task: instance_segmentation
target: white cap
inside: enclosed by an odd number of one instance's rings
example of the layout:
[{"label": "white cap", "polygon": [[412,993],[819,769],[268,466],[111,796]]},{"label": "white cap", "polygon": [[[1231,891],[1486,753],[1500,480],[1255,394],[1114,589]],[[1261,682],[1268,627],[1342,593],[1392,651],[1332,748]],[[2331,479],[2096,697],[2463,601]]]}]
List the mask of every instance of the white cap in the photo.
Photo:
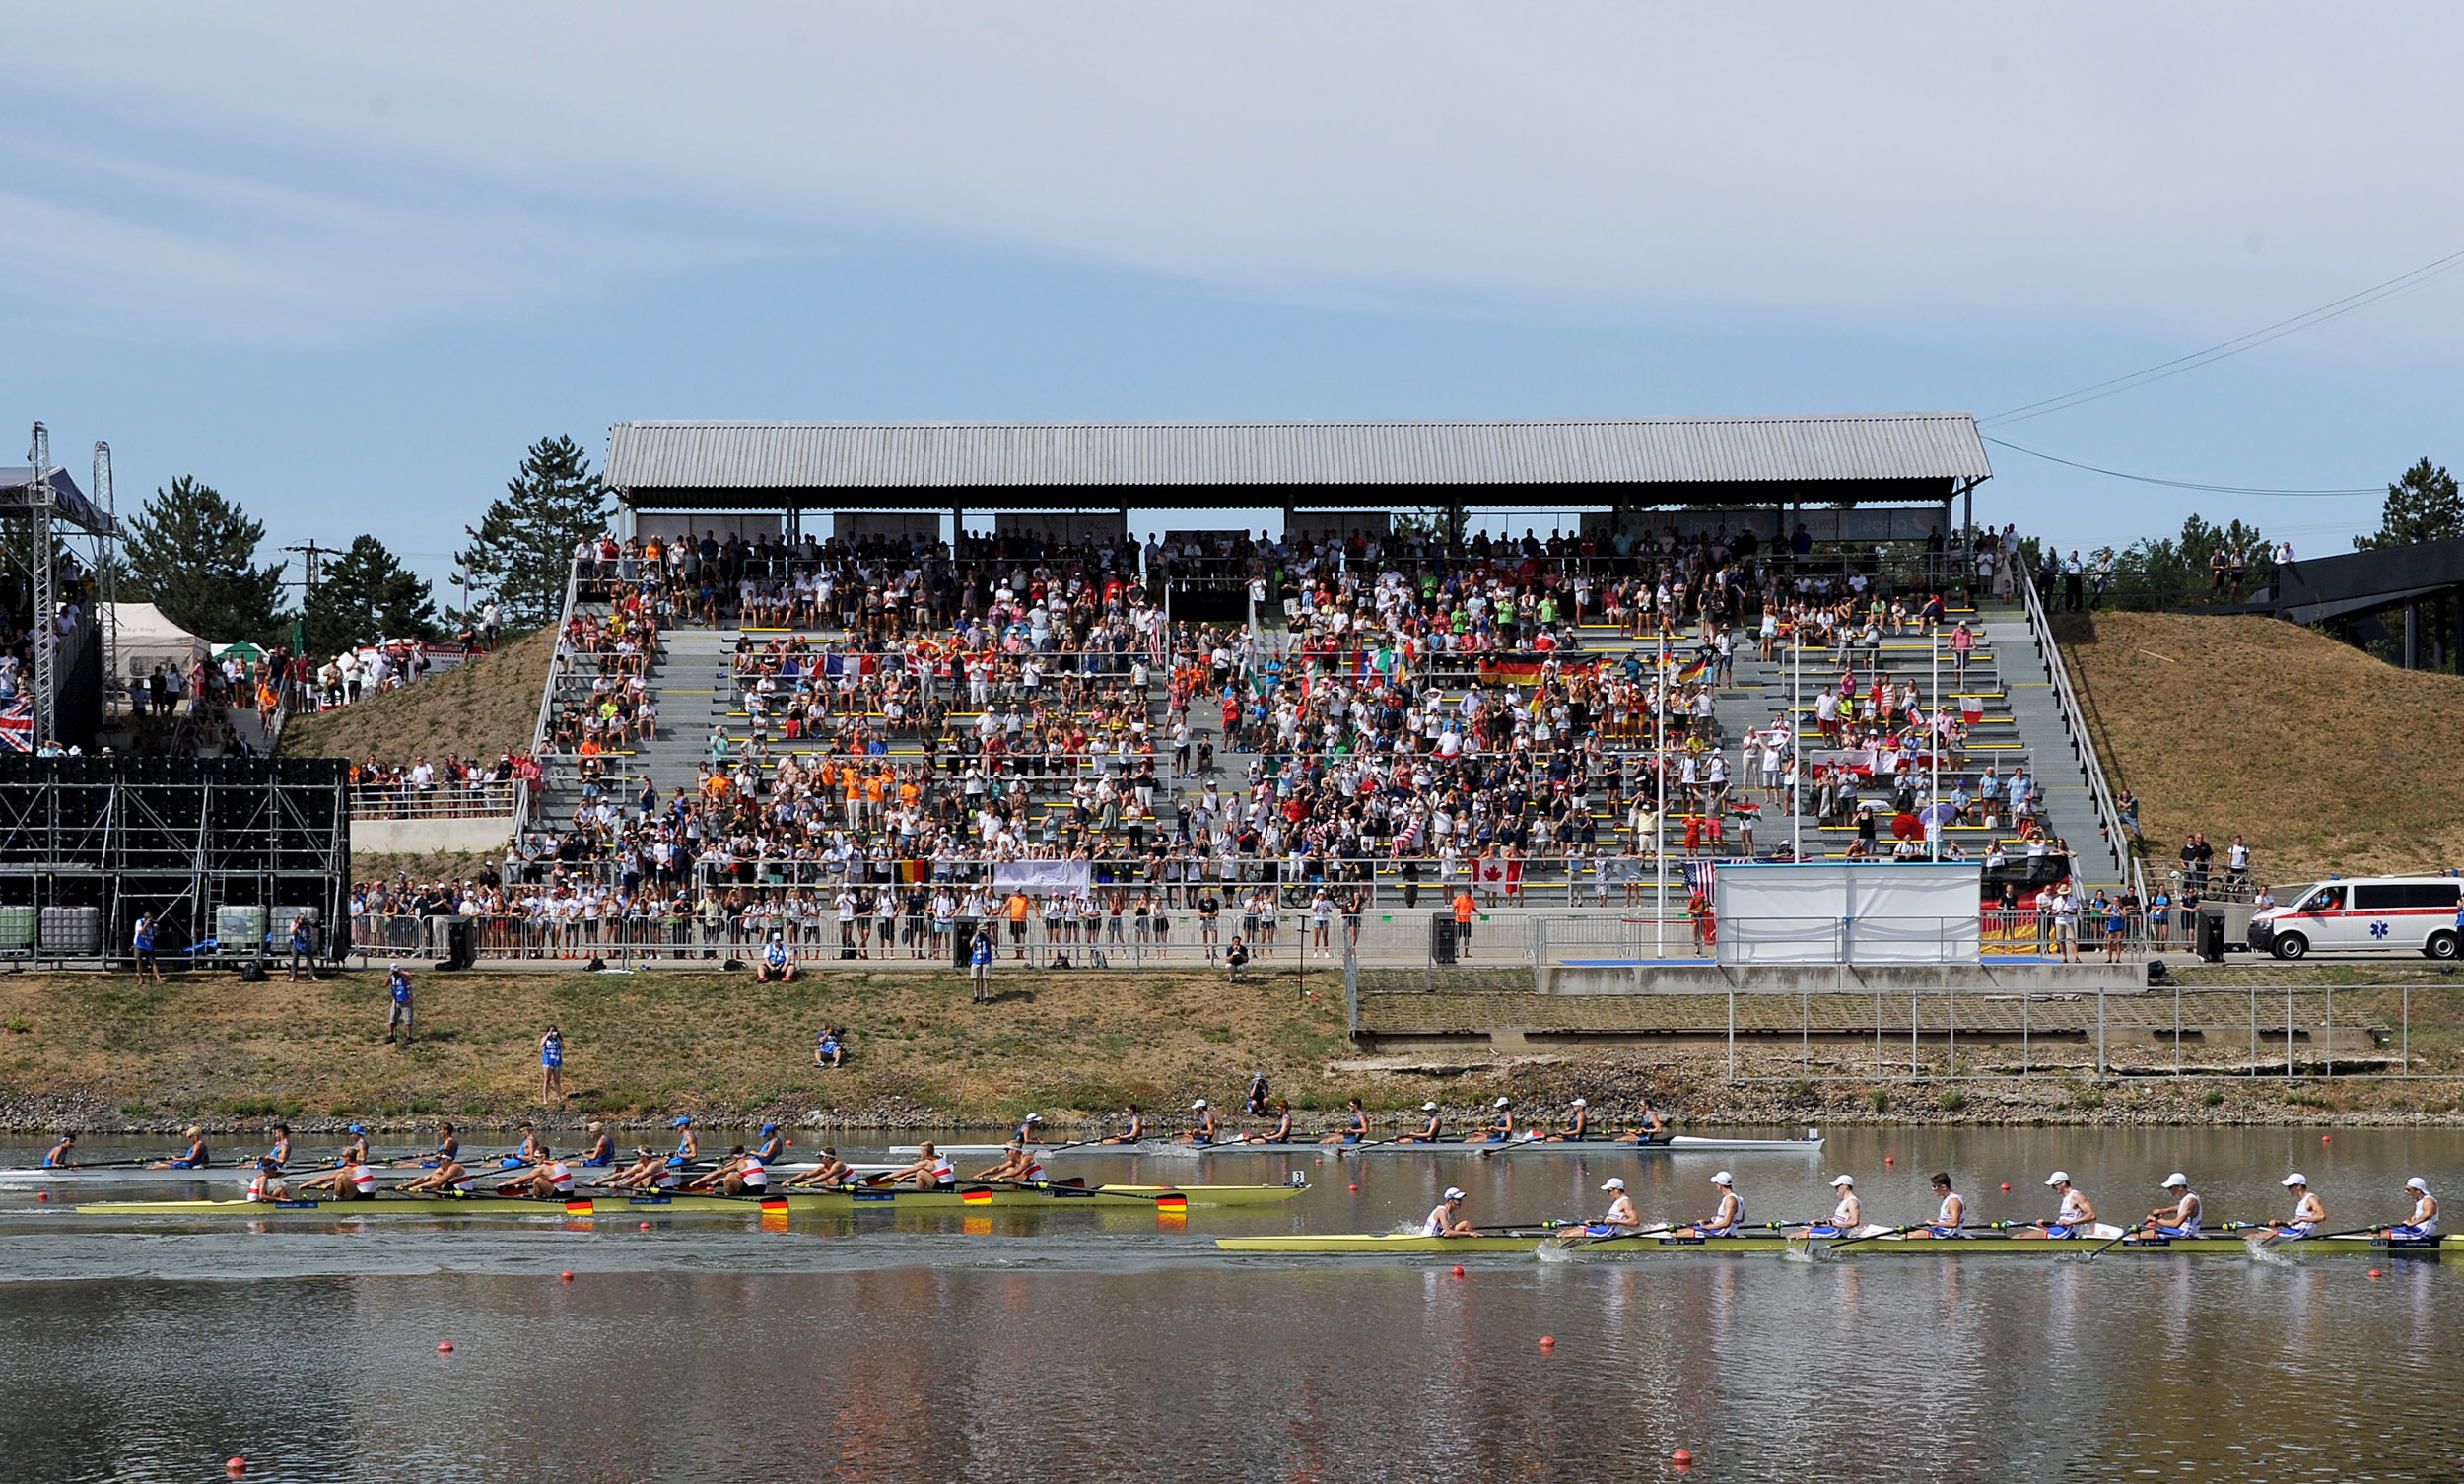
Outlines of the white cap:
[{"label": "white cap", "polygon": [[1733,1184],[1733,1177],[1730,1171],[1722,1170],[1709,1179],[1712,1183],[1728,1186]]},{"label": "white cap", "polygon": [[1208,1105],[1206,1100],[1202,1098],[1196,1101],[1192,1106],[1192,1111],[1198,1111],[1206,1109]]},{"label": "white cap", "polygon": [[2071,1178],[2066,1171],[2057,1170],[2048,1177],[2045,1183],[2048,1187],[2058,1184],[2071,1183]]},{"label": "white cap", "polygon": [[2176,1172],[2160,1182],[2160,1188],[2169,1189],[2176,1187],[2187,1187],[2189,1182],[2183,1174]]},{"label": "white cap", "polygon": [[1044,1120],[1039,1113],[1029,1113],[1023,1120],[1026,1123],[1042,1123]]},{"label": "white cap", "polygon": [[2306,1186],[2308,1182],[2305,1176],[2296,1172],[2288,1176],[2281,1183],[2286,1187],[2300,1186]]},{"label": "white cap", "polygon": [[1465,1198],[1465,1193],[1461,1188],[1449,1186],[1445,1192],[1444,1197],[1446,1201],[1457,1201]]},{"label": "white cap", "polygon": [[2430,1192],[2425,1180],[2419,1177],[2408,1178],[2405,1188],[2420,1191],[2426,1194]]},{"label": "white cap", "polygon": [[1612,1177],[1600,1187],[1603,1191],[1611,1190],[1624,1191],[1625,1183],[1622,1179]]},{"label": "white cap", "polygon": [[1835,1178],[1830,1183],[1831,1187],[1853,1186],[1854,1182],[1853,1178],[1844,1174]]},{"label": "white cap", "polygon": [[1501,1096],[1494,1101],[1493,1108],[1503,1109],[1510,1106],[1510,1099]]},{"label": "white cap", "polygon": [[1433,1101],[1423,1103],[1421,1110],[1424,1112],[1437,1112],[1439,1105]]},{"label": "white cap", "polygon": [[1587,1108],[1588,1104],[1585,1099],[1578,1097],[1572,1100],[1570,1106],[1574,1108]]}]

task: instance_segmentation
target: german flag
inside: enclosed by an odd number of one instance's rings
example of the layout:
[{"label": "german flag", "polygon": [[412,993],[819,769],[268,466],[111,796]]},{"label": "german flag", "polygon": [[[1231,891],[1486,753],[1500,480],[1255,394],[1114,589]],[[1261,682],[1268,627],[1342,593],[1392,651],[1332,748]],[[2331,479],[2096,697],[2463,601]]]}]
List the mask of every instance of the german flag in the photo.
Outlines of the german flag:
[{"label": "german flag", "polygon": [[1157,1198],[1156,1205],[1159,1213],[1186,1216],[1188,1209],[1188,1200],[1184,1192],[1172,1191]]},{"label": "german flag", "polygon": [[586,1216],[594,1213],[594,1202],[587,1198],[568,1198],[564,1204],[568,1216]]},{"label": "german flag", "polygon": [[992,1199],[992,1193],[990,1189],[976,1188],[963,1191],[961,1195],[962,1206],[991,1206]]},{"label": "german flag", "polygon": [[1681,666],[1677,673],[1677,683],[1689,683],[1702,677],[1710,668],[1709,656],[1705,655],[1697,655],[1694,659]]},{"label": "german flag", "polygon": [[790,1209],[788,1201],[783,1196],[766,1196],[760,1202],[760,1209],[764,1215],[787,1215]]}]

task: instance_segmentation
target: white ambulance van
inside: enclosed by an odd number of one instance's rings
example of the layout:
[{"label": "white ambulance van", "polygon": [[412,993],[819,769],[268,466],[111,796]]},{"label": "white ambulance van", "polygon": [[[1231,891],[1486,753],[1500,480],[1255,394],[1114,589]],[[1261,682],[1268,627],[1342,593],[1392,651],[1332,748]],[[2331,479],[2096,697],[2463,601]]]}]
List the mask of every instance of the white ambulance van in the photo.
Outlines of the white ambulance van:
[{"label": "white ambulance van", "polygon": [[2285,904],[2252,916],[2247,936],[2251,948],[2288,961],[2317,952],[2412,951],[2436,959],[2455,959],[2459,951],[2459,899],[2464,883],[2452,875],[2328,880],[2289,894]]}]

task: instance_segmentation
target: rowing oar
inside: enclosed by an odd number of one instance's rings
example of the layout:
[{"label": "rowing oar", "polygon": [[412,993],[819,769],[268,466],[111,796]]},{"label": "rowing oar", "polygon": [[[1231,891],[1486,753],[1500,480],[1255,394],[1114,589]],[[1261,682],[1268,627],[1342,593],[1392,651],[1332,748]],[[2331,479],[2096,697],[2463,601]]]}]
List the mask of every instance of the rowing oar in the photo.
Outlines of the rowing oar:
[{"label": "rowing oar", "polygon": [[1929,1223],[1919,1222],[1884,1231],[1864,1234],[1835,1243],[1826,1250],[1835,1251],[1841,1248],[1882,1237],[1898,1236],[1929,1225]]},{"label": "rowing oar", "polygon": [[1339,1144],[1333,1146],[1339,1156],[1345,1153],[1355,1152],[1367,1148],[1394,1144],[1400,1141],[1395,1135],[1384,1138],[1369,1140],[1348,1144]]},{"label": "rowing oar", "polygon": [[[2305,1237],[2291,1239],[2297,1241],[2315,1241],[2372,1235],[2385,1229],[2384,1223],[2359,1229],[2321,1234],[2311,1234]],[[2285,1238],[2281,1229],[2270,1228],[2243,1239],[2254,1250],[2262,1247],[2268,1247]]]}]

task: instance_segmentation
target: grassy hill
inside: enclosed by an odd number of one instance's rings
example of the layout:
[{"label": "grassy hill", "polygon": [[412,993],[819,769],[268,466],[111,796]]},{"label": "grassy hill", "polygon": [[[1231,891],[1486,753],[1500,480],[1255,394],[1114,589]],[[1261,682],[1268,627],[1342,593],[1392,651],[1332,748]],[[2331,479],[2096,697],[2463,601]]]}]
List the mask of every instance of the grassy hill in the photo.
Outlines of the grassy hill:
[{"label": "grassy hill", "polygon": [[2270,618],[2111,613],[2058,618],[2055,626],[2111,782],[2138,794],[2152,865],[2171,859],[2191,830],[2203,830],[2222,855],[2234,835],[2247,839],[2265,882],[2464,866],[2464,678],[2396,669],[2341,642]]},{"label": "grassy hill", "polygon": [[384,764],[405,763],[420,755],[438,759],[448,753],[491,760],[505,750],[524,751],[530,744],[542,691],[554,649],[554,630],[543,630],[494,652],[408,687],[322,714],[297,718],[285,727],[278,749],[283,755],[376,757]]}]

